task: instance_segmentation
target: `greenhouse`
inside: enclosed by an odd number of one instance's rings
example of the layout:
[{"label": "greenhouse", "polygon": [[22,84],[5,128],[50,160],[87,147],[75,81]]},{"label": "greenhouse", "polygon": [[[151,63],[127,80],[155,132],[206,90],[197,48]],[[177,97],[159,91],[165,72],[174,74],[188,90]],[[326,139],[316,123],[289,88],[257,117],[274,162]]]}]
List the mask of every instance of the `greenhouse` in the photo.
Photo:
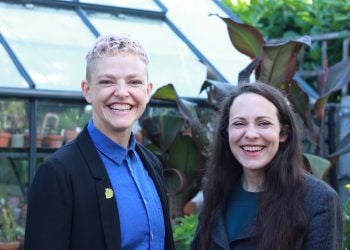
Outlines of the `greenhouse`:
[{"label": "greenhouse", "polygon": [[[221,91],[225,91],[225,84],[236,85],[246,76],[254,71],[258,72],[252,78],[264,81],[258,74],[261,68],[252,62],[262,62],[235,44],[233,37],[236,22],[241,23],[240,19],[229,10],[225,1],[209,0],[202,1],[144,0],[114,1],[110,0],[0,0],[0,198],[5,197],[14,209],[14,216],[19,225],[25,225],[28,191],[40,164],[59,148],[73,140],[84,128],[92,114],[91,106],[85,101],[81,91],[81,83],[85,78],[86,63],[85,56],[100,35],[119,33],[129,34],[139,40],[144,45],[150,59],[149,77],[154,86],[152,94],[157,94],[151,100],[144,115],[133,131],[142,144],[150,146],[165,164],[164,175],[170,203],[170,214],[172,219],[184,216],[184,206],[200,191],[206,158],[203,153],[210,142],[218,110],[215,103]],[[349,68],[350,32],[345,30],[341,32],[330,32],[324,35],[311,35],[310,44],[305,40],[288,40],[270,39],[270,44],[262,47],[272,49],[284,43],[293,43],[293,61],[298,54],[298,71],[292,80],[299,84],[301,90],[308,94],[310,107],[331,90],[338,95],[330,96],[337,101],[326,106],[321,121],[315,122],[320,128],[315,137],[310,139],[307,122],[301,125],[307,127],[303,132],[303,149],[309,153],[317,150],[318,156],[327,157],[330,162],[349,150],[347,135],[350,131],[348,125],[350,121],[349,75],[338,68]],[[308,70],[308,44],[312,48],[319,47],[321,68],[327,60],[327,49],[334,40],[339,42],[341,56],[335,60],[342,64],[329,72],[337,72],[335,84],[319,94],[317,87],[311,87],[305,82],[321,74],[319,69]],[[328,166],[321,170],[314,170],[314,174],[324,179],[339,192],[343,202],[348,195],[344,185],[350,181],[350,170],[344,167],[349,158],[349,153],[332,167]],[[300,116],[304,119],[317,113],[313,111]],[[308,161],[322,161],[307,154]],[[268,57],[264,50],[261,58]],[[177,134],[168,133],[173,129]],[[196,126],[197,121],[204,126]],[[304,112],[303,107],[296,111]],[[278,63],[289,63],[282,60]],[[164,98],[161,93],[167,93]],[[298,98],[305,98],[300,94]]]}]

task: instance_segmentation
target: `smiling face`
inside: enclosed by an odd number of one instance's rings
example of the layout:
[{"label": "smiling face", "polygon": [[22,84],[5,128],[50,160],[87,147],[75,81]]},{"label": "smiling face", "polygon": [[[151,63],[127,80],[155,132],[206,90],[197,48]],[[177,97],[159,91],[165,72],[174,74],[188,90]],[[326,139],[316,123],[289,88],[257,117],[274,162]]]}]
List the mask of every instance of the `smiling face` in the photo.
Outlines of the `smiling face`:
[{"label": "smiling face", "polygon": [[90,72],[89,82],[85,81],[82,82],[82,89],[85,99],[92,104],[93,112],[93,121],[95,126],[102,132],[110,138],[123,145],[128,142],[132,127],[135,122],[143,113],[150,98],[152,88],[152,84],[148,83],[147,74],[147,65],[141,60],[139,56],[131,54],[120,54],[113,56],[107,56],[96,59]]},{"label": "smiling face", "polygon": [[263,173],[265,167],[273,158],[277,152],[279,147],[279,143],[286,140],[286,136],[281,136],[281,127],[278,118],[278,111],[274,104],[262,96],[254,93],[245,93],[235,98],[230,108],[228,130],[230,148],[234,156],[243,167],[244,173]]}]

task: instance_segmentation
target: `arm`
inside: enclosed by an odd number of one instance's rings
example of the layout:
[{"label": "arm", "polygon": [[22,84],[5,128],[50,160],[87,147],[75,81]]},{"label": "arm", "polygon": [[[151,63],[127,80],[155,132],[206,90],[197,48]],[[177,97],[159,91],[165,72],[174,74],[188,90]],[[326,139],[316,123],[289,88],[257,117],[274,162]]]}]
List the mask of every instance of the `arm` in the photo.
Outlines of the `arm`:
[{"label": "arm", "polygon": [[57,168],[58,164],[54,164],[52,160],[43,164],[38,171],[30,188],[28,199],[28,204],[26,228],[25,239],[25,250],[61,250],[70,248],[71,216],[72,207],[71,198],[67,182],[62,170]]},{"label": "arm", "polygon": [[343,243],[343,227],[342,212],[340,203],[339,198],[335,191],[330,189],[327,185],[327,187],[323,188],[321,192],[315,200],[311,200],[310,203],[312,207],[312,212],[309,218],[309,225],[307,238],[305,243],[306,249],[337,250],[342,249]]}]

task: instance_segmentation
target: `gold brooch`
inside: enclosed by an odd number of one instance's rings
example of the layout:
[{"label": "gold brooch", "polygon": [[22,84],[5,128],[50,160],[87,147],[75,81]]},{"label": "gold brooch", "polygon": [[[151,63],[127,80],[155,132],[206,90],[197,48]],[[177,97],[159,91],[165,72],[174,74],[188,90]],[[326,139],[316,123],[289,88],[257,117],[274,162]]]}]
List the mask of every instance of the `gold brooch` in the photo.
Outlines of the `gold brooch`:
[{"label": "gold brooch", "polygon": [[110,188],[105,188],[105,195],[106,199],[109,199],[113,197],[113,190]]}]

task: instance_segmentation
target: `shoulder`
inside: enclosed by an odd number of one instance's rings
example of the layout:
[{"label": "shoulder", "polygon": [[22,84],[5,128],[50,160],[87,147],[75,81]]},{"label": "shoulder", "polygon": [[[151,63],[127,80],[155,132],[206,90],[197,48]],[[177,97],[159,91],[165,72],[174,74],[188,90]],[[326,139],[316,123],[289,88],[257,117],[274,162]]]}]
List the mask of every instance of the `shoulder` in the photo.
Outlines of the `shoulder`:
[{"label": "shoulder", "polygon": [[339,197],[336,191],[328,184],[324,181],[310,174],[306,173],[303,174],[304,186],[304,195],[305,193],[304,201],[304,205],[307,210],[311,208],[312,207],[322,206],[324,205],[329,206],[333,206],[331,205],[339,202]]}]

